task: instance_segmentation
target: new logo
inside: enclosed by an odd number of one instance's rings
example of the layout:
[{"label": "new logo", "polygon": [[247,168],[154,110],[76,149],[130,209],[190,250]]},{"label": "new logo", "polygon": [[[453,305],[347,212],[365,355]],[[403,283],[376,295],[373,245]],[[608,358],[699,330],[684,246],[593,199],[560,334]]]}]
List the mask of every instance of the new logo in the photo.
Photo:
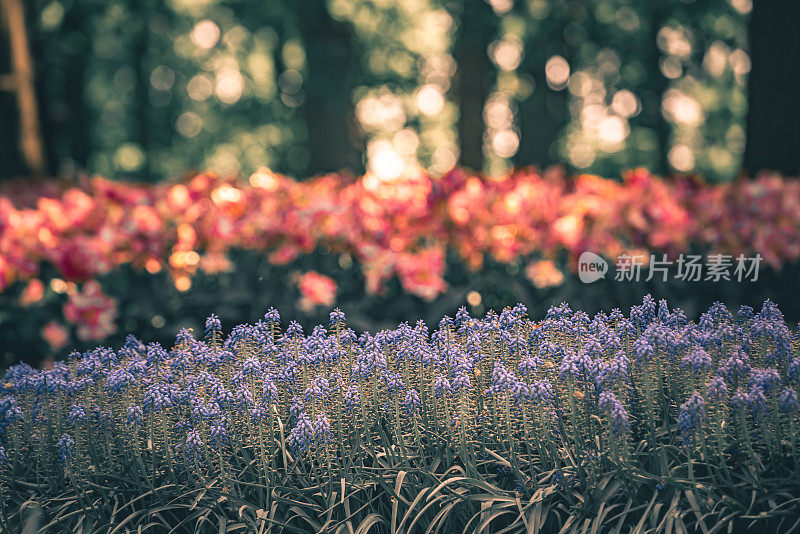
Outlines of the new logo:
[{"label": "new logo", "polygon": [[584,283],[592,283],[604,277],[608,271],[608,264],[601,256],[585,250],[580,256],[578,262],[578,275],[580,280]]}]

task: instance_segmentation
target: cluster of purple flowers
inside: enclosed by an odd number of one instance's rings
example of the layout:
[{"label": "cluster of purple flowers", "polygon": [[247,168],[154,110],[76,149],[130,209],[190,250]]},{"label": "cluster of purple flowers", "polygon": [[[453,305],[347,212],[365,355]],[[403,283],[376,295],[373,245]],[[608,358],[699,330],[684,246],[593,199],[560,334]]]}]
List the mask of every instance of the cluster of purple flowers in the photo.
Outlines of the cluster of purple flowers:
[{"label": "cluster of purple flowers", "polygon": [[600,409],[608,414],[614,433],[618,435],[624,434],[630,427],[629,417],[626,409],[613,392],[609,391],[603,391],[600,395],[598,403]]},{"label": "cluster of purple flowers", "polygon": [[[429,434],[448,436],[470,443],[495,438],[498,443],[523,443],[559,432],[577,448],[595,440],[579,438],[600,431],[622,445],[636,438],[652,421],[676,423],[685,444],[691,446],[702,431],[711,430],[710,419],[730,418],[730,424],[713,427],[732,429],[743,423],[776,433],[798,427],[781,423],[800,417],[797,392],[800,369],[797,334],[789,330],[775,305],[767,301],[759,313],[745,306],[735,315],[717,304],[692,323],[684,314],[648,297],[626,317],[619,309],[591,317],[564,304],[550,308],[543,322],[530,321],[522,305],[476,319],[461,308],[454,318],[444,318],[432,332],[423,322],[359,336],[347,326],[342,311],[332,312],[328,327],[318,326],[308,334],[295,322],[282,333],[279,313],[271,308],[260,322],[235,326],[226,337],[218,317],[208,317],[202,339],[183,329],[170,350],[129,337],[118,351],[103,347],[72,356],[48,370],[37,371],[22,363],[9,369],[0,392],[0,447],[20,446],[35,456],[53,450],[65,466],[76,457],[99,449],[88,445],[102,439],[102,451],[134,446],[162,458],[178,451],[191,464],[217,465],[205,456],[230,452],[246,444],[274,445],[282,434],[294,452],[308,454],[350,440],[357,432],[362,443],[389,435],[414,441],[422,425],[441,425]],[[377,432],[375,423],[399,425],[395,432]],[[486,429],[488,420],[505,422]],[[514,432],[514,441],[501,435]]]},{"label": "cluster of purple flowers", "polygon": [[704,399],[699,393],[695,392],[691,396],[686,402],[681,405],[678,418],[681,435],[685,445],[691,443],[692,435],[701,427],[706,415],[706,404]]}]

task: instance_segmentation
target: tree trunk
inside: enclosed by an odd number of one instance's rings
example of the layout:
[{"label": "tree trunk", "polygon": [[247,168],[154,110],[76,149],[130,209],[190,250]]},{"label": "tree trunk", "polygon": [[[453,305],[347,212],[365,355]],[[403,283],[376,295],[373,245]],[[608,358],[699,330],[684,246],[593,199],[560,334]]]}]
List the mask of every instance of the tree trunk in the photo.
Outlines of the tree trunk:
[{"label": "tree trunk", "polygon": [[800,16],[800,3],[782,0],[758,0],[753,3],[750,25],[750,51],[752,65],[749,81],[749,103],[744,168],[752,177],[760,170],[773,170],[796,177],[800,172],[800,34],[796,26]]},{"label": "tree trunk", "polygon": [[308,69],[308,81],[306,85],[306,122],[308,130],[308,148],[310,159],[306,173],[310,175],[338,171],[346,169],[358,174],[363,170],[359,152],[355,146],[353,117],[351,112],[353,87],[357,84],[357,70],[353,64],[354,52],[351,32],[346,25],[331,18],[323,2],[308,1],[300,4],[302,10],[300,19],[306,50]]},{"label": "tree trunk", "polygon": [[489,4],[481,0],[464,1],[456,51],[457,70],[455,77],[455,88],[460,109],[458,124],[458,132],[460,147],[460,164],[481,172],[483,165],[483,137],[485,128],[483,116],[483,106],[488,96],[490,75],[493,71],[488,55],[488,47],[496,29],[496,17]]},{"label": "tree trunk", "polygon": [[29,170],[34,177],[42,177],[46,172],[46,162],[44,154],[34,83],[34,76],[33,65],[26,30],[24,8],[21,0],[0,0],[0,13],[5,23],[8,33],[10,48],[12,73],[11,77],[4,78],[5,85],[16,93],[19,114],[20,146],[25,162]]}]

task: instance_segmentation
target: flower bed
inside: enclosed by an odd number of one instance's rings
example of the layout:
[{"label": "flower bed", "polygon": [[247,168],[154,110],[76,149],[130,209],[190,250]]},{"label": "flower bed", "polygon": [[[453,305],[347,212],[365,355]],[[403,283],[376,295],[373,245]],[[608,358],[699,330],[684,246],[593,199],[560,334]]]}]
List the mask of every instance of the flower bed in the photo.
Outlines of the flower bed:
[{"label": "flower bed", "polygon": [[7,371],[0,401],[3,530],[18,531],[36,509],[44,526],[91,524],[102,531],[151,525],[160,528],[257,530],[281,525],[293,531],[366,531],[371,524],[392,532],[413,532],[415,527],[456,531],[491,527],[512,532],[582,529],[725,529],[761,528],[771,532],[789,531],[799,512],[799,481],[798,339],[769,300],[758,313],[745,306],[735,316],[719,303],[693,323],[681,312],[647,298],[626,317],[617,310],[591,317],[564,305],[551,308],[543,322],[530,322],[522,305],[475,320],[463,309],[453,318],[445,317],[432,334],[423,322],[358,337],[339,310],[307,336],[295,322],[282,331],[278,312],[271,309],[259,323],[238,325],[226,337],[216,316],[208,318],[203,340],[181,331],[171,351],[131,338],[118,351],[102,348],[75,355],[46,372],[20,364]]},{"label": "flower bed", "polygon": [[[487,256],[500,263],[520,263],[537,288],[560,284],[564,274],[553,261],[565,253],[571,266],[585,249],[613,258],[626,251],[676,253],[694,249],[733,254],[759,254],[774,268],[800,257],[800,182],[770,175],[731,184],[709,185],[687,177],[662,180],[642,170],[629,172],[621,182],[590,176],[567,177],[556,169],[543,173],[527,169],[492,180],[456,169],[438,179],[417,170],[388,183],[371,174],[358,178],[334,174],[299,182],[263,169],[244,183],[200,173],[179,183],[148,185],[109,181],[101,178],[84,179],[75,184],[48,182],[34,187],[20,182],[4,186],[0,198],[0,292],[16,282],[26,284],[17,302],[28,307],[52,292],[69,295],[62,313],[82,340],[101,340],[116,329],[117,295],[106,296],[103,288],[89,283],[126,265],[150,273],[168,271],[177,290],[188,291],[198,271],[212,275],[234,269],[229,254],[233,249],[266,253],[272,265],[284,265],[317,250],[337,252],[343,261],[360,264],[367,293],[379,293],[394,275],[407,293],[430,301],[448,290],[445,271],[447,251],[455,251],[471,269],[480,269]],[[337,287],[330,273],[311,268],[293,278],[301,292],[301,307],[329,306],[335,303]],[[54,347],[70,335],[62,322],[52,322],[44,332]]]}]

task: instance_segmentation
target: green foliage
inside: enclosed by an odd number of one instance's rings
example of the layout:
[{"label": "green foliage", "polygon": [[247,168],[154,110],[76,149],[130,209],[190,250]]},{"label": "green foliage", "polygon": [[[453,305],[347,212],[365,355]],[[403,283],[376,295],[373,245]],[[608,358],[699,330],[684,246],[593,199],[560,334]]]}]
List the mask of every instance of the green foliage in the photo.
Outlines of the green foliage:
[{"label": "green foliage", "polygon": [[[545,321],[532,323],[521,306],[477,320],[461,310],[430,335],[424,323],[357,339],[338,310],[308,338],[292,323],[282,335],[278,315],[272,308],[257,325],[238,325],[224,342],[217,317],[208,319],[203,342],[181,332],[171,352],[131,339],[117,353],[102,347],[42,373],[20,365],[7,373],[0,402],[0,492],[0,525],[5,530],[47,532],[56,526],[71,532],[189,531],[384,532],[721,532],[756,528],[788,533],[798,526],[798,466],[797,343],[774,304],[767,302],[758,314],[744,308],[736,317],[718,303],[696,324],[648,298],[625,319],[620,312],[590,318],[563,305],[551,308]],[[303,421],[315,421],[306,434],[301,431]]]},{"label": "green foliage", "polygon": [[[744,149],[745,85],[750,66],[745,37],[749,0],[678,1],[562,0],[406,0],[399,2],[356,0],[250,2],[243,0],[39,0],[28,7],[46,140],[53,169],[68,172],[76,168],[106,175],[155,179],[176,177],[190,168],[248,174],[261,166],[296,175],[366,167],[391,176],[399,164],[419,161],[432,172],[443,173],[462,156],[473,165],[498,173],[511,166],[563,162],[593,173],[616,176],[621,169],[644,165],[657,172],[695,171],[714,181],[734,178]],[[9,101],[2,112],[11,116]]]}]

